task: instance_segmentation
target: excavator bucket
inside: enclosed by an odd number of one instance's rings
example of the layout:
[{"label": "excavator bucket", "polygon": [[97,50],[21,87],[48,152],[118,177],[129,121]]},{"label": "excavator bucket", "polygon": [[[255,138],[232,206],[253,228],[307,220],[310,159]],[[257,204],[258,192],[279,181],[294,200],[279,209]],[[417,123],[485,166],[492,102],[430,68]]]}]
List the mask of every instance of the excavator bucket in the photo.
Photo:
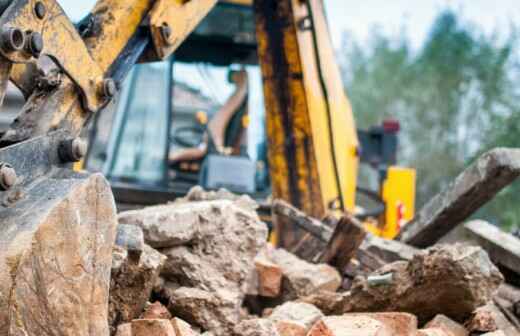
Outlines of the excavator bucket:
[{"label": "excavator bucket", "polygon": [[[7,190],[0,191],[0,335],[108,335],[107,317],[108,305],[106,301],[109,285],[112,250],[117,222],[115,205],[109,185],[100,174],[73,173],[64,162],[63,133],[56,132],[48,136],[39,137],[24,143],[11,146],[0,151],[0,162],[10,162],[19,182]],[[6,176],[6,169],[0,169],[0,177],[6,189],[5,182],[14,176]],[[74,316],[72,325],[62,324],[64,315]]]}]

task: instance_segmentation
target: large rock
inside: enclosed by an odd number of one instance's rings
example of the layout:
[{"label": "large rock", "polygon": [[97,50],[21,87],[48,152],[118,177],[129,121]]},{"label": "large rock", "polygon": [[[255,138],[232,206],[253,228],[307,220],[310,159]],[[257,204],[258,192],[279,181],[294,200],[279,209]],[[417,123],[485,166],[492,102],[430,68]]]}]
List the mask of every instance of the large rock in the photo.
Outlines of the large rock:
[{"label": "large rock", "polygon": [[495,266],[491,262],[485,251],[480,248],[456,244],[449,246],[437,246],[425,251],[416,254],[410,262],[396,262],[385,266],[369,276],[356,278],[350,292],[338,293],[323,291],[303,299],[304,301],[315,305],[326,314],[341,314],[349,312],[406,312],[417,315],[421,323],[425,323],[438,314],[444,314],[460,322],[465,320],[476,309],[492,299],[493,295],[503,281],[503,277]]},{"label": "large rock", "polygon": [[161,247],[160,252],[168,257],[161,275],[165,281],[161,293],[170,300],[169,308],[173,314],[192,324],[200,326],[204,330],[211,330],[217,335],[229,335],[234,325],[238,323],[240,316],[239,311],[246,292],[246,284],[254,268],[254,260],[257,255],[266,245],[268,231],[266,225],[260,221],[257,215],[253,210],[237,205],[235,201],[228,200],[180,202],[164,206],[152,207],[142,210],[128,212],[120,215],[120,220],[143,227],[146,242]]},{"label": "large rock", "polygon": [[475,309],[489,301],[504,279],[499,271],[491,262],[485,251],[478,247],[457,244],[448,246],[437,246],[418,254],[409,262],[397,262],[386,266],[376,272],[374,280],[381,276],[392,281],[388,283],[381,283],[377,281],[371,281],[371,277],[365,278],[357,278],[348,296],[345,301],[344,312],[361,311],[396,311],[407,312],[417,315],[420,321],[426,322],[438,314],[442,313],[458,321],[462,321],[470,315]]},{"label": "large rock", "polygon": [[41,179],[34,182],[10,200],[11,204],[0,211],[0,301],[0,335],[25,336],[49,335],[106,336],[109,332],[107,318],[112,249],[117,225],[115,205],[109,184],[100,174],[91,175],[63,173],[51,179]]},{"label": "large rock", "polygon": [[334,268],[325,264],[311,264],[282,249],[278,249],[269,251],[268,256],[272,261],[281,267],[283,275],[282,286],[282,297],[284,301],[288,301],[314,294],[322,290],[331,291],[336,291],[341,285],[342,279],[338,271]]},{"label": "large rock", "polygon": [[167,257],[145,244],[143,250],[138,260],[131,258],[127,250],[117,246],[114,247],[114,258],[110,286],[109,315],[109,322],[111,326],[116,326],[122,323],[129,322],[139,317],[143,311],[149,299],[162,267]]}]

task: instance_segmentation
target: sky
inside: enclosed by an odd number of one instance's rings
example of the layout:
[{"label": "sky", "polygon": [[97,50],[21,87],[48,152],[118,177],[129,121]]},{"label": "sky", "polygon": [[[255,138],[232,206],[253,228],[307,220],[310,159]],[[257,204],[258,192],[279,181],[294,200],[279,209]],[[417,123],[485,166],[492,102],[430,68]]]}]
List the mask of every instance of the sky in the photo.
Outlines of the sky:
[{"label": "sky", "polygon": [[[354,37],[361,41],[365,41],[372,27],[377,26],[385,32],[399,34],[404,23],[408,28],[408,34],[415,46],[419,46],[427,36],[428,30],[435,16],[443,9],[449,7],[457,10],[462,13],[463,18],[472,22],[480,29],[485,32],[490,33],[497,29],[501,31],[507,30],[511,22],[515,22],[520,25],[520,0],[362,0],[324,0],[325,3],[334,44],[336,48],[340,48],[343,31],[350,31]],[[95,2],[94,0],[59,0],[59,2],[73,19],[77,20],[86,14],[92,7]]]}]

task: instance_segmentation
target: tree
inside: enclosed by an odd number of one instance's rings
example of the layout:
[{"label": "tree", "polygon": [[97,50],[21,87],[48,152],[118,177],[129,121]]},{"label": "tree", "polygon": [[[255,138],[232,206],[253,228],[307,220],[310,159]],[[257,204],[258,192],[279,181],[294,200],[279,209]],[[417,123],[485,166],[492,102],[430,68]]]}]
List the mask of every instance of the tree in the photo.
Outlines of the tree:
[{"label": "tree", "polygon": [[[417,51],[412,48],[405,31],[399,36],[386,36],[377,30],[373,30],[369,44],[361,44],[345,34],[341,62],[346,86],[356,118],[362,127],[368,127],[388,117],[398,118],[402,125],[400,154],[402,163],[418,169],[418,205],[423,204],[448,183],[471,161],[486,148],[499,145],[520,146],[518,138],[520,100],[517,99],[520,85],[513,74],[518,72],[514,65],[516,41],[513,34],[504,42],[499,42],[498,35],[486,35],[481,33],[471,24],[460,20],[455,12],[446,11],[439,14],[432,27],[428,38]],[[497,211],[490,208],[481,214],[492,217],[501,223],[512,223],[511,217],[520,219],[520,215],[501,215],[496,203]],[[511,194],[505,198],[512,202]]]}]

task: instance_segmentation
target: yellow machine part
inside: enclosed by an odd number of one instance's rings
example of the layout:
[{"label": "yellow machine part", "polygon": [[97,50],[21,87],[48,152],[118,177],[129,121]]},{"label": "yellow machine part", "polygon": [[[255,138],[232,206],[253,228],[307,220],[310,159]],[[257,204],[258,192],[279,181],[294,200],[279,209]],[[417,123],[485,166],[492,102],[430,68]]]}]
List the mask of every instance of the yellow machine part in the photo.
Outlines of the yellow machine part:
[{"label": "yellow machine part", "polygon": [[274,198],[282,198],[315,218],[322,218],[330,209],[354,211],[358,159],[356,153],[358,142],[356,129],[349,102],[345,94],[330,38],[323,7],[320,1],[310,1],[304,2],[297,0],[278,1],[274,0],[258,0],[254,2],[256,16],[259,57],[263,76],[271,178]]},{"label": "yellow machine part", "polygon": [[375,235],[388,239],[392,239],[396,237],[404,226],[414,217],[415,213],[416,172],[414,169],[393,166],[388,169],[387,176],[382,188],[382,198],[386,206],[385,212],[381,219],[379,225],[370,223],[366,223],[366,228]]}]

